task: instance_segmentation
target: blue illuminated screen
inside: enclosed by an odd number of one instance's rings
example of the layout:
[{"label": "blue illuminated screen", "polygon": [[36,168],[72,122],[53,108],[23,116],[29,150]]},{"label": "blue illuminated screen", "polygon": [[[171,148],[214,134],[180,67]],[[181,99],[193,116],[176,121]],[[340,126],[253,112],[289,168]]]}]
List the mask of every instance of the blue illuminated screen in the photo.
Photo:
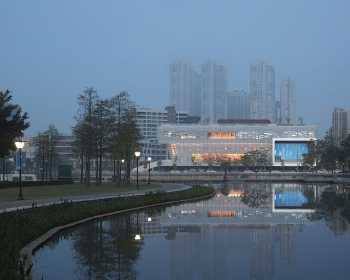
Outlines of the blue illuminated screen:
[{"label": "blue illuminated screen", "polygon": [[302,161],[305,155],[309,153],[309,147],[307,142],[276,142],[275,145],[275,161],[293,161],[295,162]]},{"label": "blue illuminated screen", "polygon": [[308,202],[307,197],[306,199],[305,195],[301,192],[294,191],[296,192],[288,191],[290,192],[276,193],[275,196],[275,207],[278,208],[300,207],[301,207]]}]

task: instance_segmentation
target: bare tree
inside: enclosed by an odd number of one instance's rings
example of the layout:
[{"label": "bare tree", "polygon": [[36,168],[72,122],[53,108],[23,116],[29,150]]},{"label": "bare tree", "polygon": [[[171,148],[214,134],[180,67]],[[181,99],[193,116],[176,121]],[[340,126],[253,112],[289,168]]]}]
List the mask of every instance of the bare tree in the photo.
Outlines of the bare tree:
[{"label": "bare tree", "polygon": [[96,107],[96,103],[98,100],[98,96],[96,90],[93,88],[88,88],[84,90],[83,94],[79,95],[78,99],[79,109],[78,107],[77,123],[73,130],[73,134],[75,138],[74,146],[74,150],[80,154],[81,161],[82,167],[82,172],[83,180],[86,184],[90,185],[91,173],[91,162],[96,154],[96,135],[94,125],[94,112]]}]

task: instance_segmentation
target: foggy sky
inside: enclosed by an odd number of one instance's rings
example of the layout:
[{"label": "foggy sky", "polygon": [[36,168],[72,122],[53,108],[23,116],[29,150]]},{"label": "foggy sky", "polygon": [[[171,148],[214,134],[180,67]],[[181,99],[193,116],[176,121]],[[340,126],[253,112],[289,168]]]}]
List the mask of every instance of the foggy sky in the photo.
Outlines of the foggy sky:
[{"label": "foggy sky", "polygon": [[185,59],[198,66],[210,59],[227,66],[229,90],[237,88],[248,90],[249,65],[262,60],[274,65],[276,73],[276,94],[279,95],[279,80],[289,77],[296,81],[298,113],[308,123],[320,124],[322,131],[329,127],[332,109],[336,106],[350,108],[350,85],[349,81],[350,51],[349,17],[350,1],[346,0],[216,0],[151,0],[147,1],[95,0],[0,0],[0,89],[12,89],[14,98],[30,114],[32,126],[29,130],[30,135],[46,128],[53,122],[61,132],[69,133],[77,107],[76,102],[77,95],[87,86],[94,86],[102,97],[108,97],[123,90],[127,90],[138,104],[149,107],[162,108],[167,104],[169,96],[169,63],[177,59]]}]

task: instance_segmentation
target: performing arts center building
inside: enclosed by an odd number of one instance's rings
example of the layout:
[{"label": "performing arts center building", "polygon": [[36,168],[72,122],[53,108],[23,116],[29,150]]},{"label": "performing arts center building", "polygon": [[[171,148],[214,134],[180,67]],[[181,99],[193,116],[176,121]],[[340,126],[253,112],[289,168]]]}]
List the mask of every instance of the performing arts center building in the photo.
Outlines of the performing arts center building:
[{"label": "performing arts center building", "polygon": [[167,144],[168,150],[168,159],[178,166],[187,166],[217,164],[228,160],[232,162],[240,160],[242,156],[246,153],[258,150],[266,152],[271,158],[272,165],[277,166],[297,166],[302,164],[303,158],[310,150],[310,146],[316,139],[316,126],[312,125],[277,125],[264,120],[242,120],[240,121],[226,121],[216,124],[162,124],[159,129],[159,141],[163,144]]}]

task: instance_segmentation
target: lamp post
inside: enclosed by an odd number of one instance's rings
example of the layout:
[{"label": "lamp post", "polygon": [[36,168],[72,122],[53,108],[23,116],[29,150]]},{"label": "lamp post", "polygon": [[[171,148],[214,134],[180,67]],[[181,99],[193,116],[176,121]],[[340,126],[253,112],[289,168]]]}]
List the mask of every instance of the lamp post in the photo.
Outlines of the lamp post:
[{"label": "lamp post", "polygon": [[120,179],[122,182],[121,178],[122,180],[122,165],[124,164],[125,160],[123,159],[121,159],[120,169],[119,176],[120,174]]},{"label": "lamp post", "polygon": [[24,147],[24,142],[22,141],[16,141],[15,144],[16,147],[19,151],[19,184],[19,189],[18,200],[23,200],[22,183],[22,150]]},{"label": "lamp post", "polygon": [[141,154],[139,151],[135,151],[134,156],[135,154],[136,159],[137,171],[136,175],[137,177],[137,188],[139,188],[139,184],[138,171],[138,166],[139,158]]},{"label": "lamp post", "polygon": [[148,186],[150,184],[151,180],[151,162],[152,158],[150,157],[147,158],[148,164]]}]

